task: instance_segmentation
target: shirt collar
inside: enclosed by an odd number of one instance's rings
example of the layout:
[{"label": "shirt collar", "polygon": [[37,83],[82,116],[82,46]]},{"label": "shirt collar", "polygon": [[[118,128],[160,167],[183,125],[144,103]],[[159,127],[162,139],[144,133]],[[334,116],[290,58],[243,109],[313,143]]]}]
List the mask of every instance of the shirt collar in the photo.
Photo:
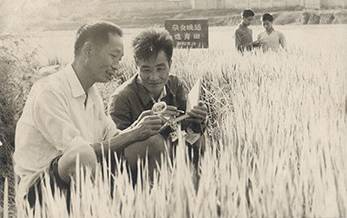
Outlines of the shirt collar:
[{"label": "shirt collar", "polygon": [[270,35],[275,32],[274,28],[272,28],[270,32],[269,32],[265,30],[265,32],[269,35]]},{"label": "shirt collar", "polygon": [[239,25],[240,28],[248,28],[248,26],[244,25],[244,23],[242,21]]},{"label": "shirt collar", "polygon": [[68,80],[71,90],[72,95],[75,99],[76,98],[86,95],[86,94],[76,74],[76,73],[72,67],[72,64],[69,64],[66,69],[67,76],[67,80]]},{"label": "shirt collar", "polygon": [[[141,100],[143,105],[147,105],[150,103],[154,103],[152,98],[149,93],[148,90],[145,89],[145,87],[137,82],[138,75],[136,74],[132,77],[131,81],[131,85],[133,89],[134,89]],[[163,89],[159,98],[158,101],[160,101],[164,98],[169,94],[173,92],[171,90],[166,84]]]},{"label": "shirt collar", "polygon": [[165,85],[158,99],[158,101],[160,101],[165,97],[166,97],[167,94],[166,87]]}]

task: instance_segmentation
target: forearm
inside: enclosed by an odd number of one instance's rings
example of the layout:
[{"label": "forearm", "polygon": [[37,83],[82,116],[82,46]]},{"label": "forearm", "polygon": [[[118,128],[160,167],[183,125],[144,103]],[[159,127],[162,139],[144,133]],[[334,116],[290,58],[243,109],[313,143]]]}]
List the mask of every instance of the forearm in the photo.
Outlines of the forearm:
[{"label": "forearm", "polygon": [[120,151],[124,149],[131,144],[137,141],[138,141],[136,135],[134,134],[134,130],[130,129],[126,129],[121,132],[117,135],[108,140],[92,144],[91,146],[92,146],[97,156],[100,157],[104,150],[104,154],[105,153],[109,151],[115,152]]}]

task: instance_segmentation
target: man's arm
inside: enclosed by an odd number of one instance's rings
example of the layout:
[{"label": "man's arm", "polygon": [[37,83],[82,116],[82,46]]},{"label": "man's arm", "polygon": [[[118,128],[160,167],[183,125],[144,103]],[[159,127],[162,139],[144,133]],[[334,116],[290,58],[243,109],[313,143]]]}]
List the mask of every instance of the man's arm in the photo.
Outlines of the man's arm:
[{"label": "man's arm", "polygon": [[63,152],[72,147],[73,146],[92,146],[98,156],[102,154],[102,150],[107,151],[109,150],[114,151],[124,148],[132,143],[148,138],[153,135],[158,134],[159,130],[162,125],[162,121],[159,116],[154,115],[142,116],[141,118],[133,128],[125,130],[107,140],[93,144],[82,137],[80,131],[75,126],[68,111],[64,97],[61,95],[51,91],[46,91],[39,94],[34,101],[32,109],[34,124],[43,136],[53,145],[59,150]]},{"label": "man's arm", "polygon": [[243,49],[242,41],[242,37],[241,34],[237,29],[235,32],[235,46],[237,50],[242,51],[243,51],[244,47]]},{"label": "man's arm", "polygon": [[286,47],[286,41],[285,37],[283,33],[279,33],[279,42],[282,48],[285,49]]},{"label": "man's arm", "polygon": [[111,96],[109,101],[108,108],[108,113],[116,125],[118,129],[123,130],[127,128],[132,124],[132,120],[130,108],[131,108],[127,99],[118,94],[114,94],[116,95]]},{"label": "man's arm", "polygon": [[101,156],[102,150],[107,151],[111,151],[115,152],[121,150],[134,143],[138,141],[142,141],[154,135],[159,134],[159,131],[163,124],[163,120],[157,115],[150,115],[146,112],[145,116],[140,115],[138,120],[134,122],[137,124],[122,131],[115,136],[109,139],[91,145],[98,156]]},{"label": "man's arm", "polygon": [[137,134],[134,134],[134,131],[121,131],[120,133],[110,138],[103,141],[92,144],[91,145],[93,148],[97,156],[99,157],[101,156],[103,152],[113,151],[114,152],[122,150],[128,146],[129,145],[137,141],[136,137],[133,136]]}]

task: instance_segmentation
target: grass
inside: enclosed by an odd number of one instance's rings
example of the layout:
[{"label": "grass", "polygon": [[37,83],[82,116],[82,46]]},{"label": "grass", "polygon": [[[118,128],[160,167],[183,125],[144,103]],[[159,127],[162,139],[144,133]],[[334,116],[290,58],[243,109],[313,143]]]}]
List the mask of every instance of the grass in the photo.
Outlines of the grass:
[{"label": "grass", "polygon": [[[32,83],[30,80],[31,75],[35,75],[34,74],[38,64],[34,63],[36,49],[22,39],[8,35],[6,36],[0,36],[0,140],[3,144],[0,148],[0,213],[2,216],[2,210],[3,202],[7,201],[10,208],[10,214],[15,213],[15,199],[14,180],[11,154],[14,150],[14,130],[18,119],[21,113],[26,97],[27,92],[30,88]],[[4,184],[5,178],[8,178],[9,189],[5,189]],[[4,198],[4,188],[8,195],[8,199]]]},{"label": "grass", "polygon": [[[242,56],[231,50],[212,49],[208,50],[175,50],[172,71],[187,82],[190,88],[198,78],[203,78],[206,95],[205,99],[209,106],[211,122],[207,132],[208,138],[207,152],[201,162],[201,175],[197,190],[195,173],[184,155],[184,147],[180,143],[176,160],[171,164],[163,164],[152,184],[148,180],[144,169],[144,183],[133,189],[126,172],[117,169],[117,174],[113,200],[109,195],[109,181],[98,172],[93,182],[85,175],[91,172],[83,172],[77,180],[74,193],[71,217],[258,217],[347,217],[347,203],[346,144],[345,92],[346,88],[345,64],[344,59],[347,53],[343,38],[333,38],[337,35],[328,36],[333,43],[328,44],[320,38],[313,37],[306,43],[292,39],[296,44],[291,44],[287,52],[246,54]],[[29,211],[29,217],[67,217],[67,211],[64,207],[64,200],[59,196],[52,196],[46,187],[46,203],[41,207],[37,207],[35,216]],[[105,100],[117,84],[100,85]],[[135,72],[130,58],[125,57],[124,68],[130,74]],[[25,216],[26,206],[18,200],[17,216]],[[321,47],[309,47],[312,43]],[[298,32],[299,40],[302,35]]]}]

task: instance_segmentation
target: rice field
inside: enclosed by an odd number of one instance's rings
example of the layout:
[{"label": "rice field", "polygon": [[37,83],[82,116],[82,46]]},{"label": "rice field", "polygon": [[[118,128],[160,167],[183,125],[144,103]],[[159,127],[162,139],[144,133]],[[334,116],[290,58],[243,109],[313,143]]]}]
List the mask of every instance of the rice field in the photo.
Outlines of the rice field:
[{"label": "rice field", "polygon": [[[109,175],[102,175],[99,169],[92,182],[89,176],[90,172],[82,172],[78,175],[72,196],[73,204],[69,215],[65,206],[65,199],[59,195],[51,195],[49,187],[44,188],[45,203],[41,206],[37,205],[34,213],[21,201],[17,199],[17,217],[47,217],[51,218],[72,217],[340,217],[347,217],[347,133],[347,122],[345,104],[347,87],[346,74],[347,47],[345,41],[346,35],[346,25],[331,25],[327,26],[282,26],[278,28],[287,36],[288,48],[286,52],[250,53],[242,56],[233,49],[232,27],[211,28],[210,50],[175,50],[173,64],[171,72],[184,79],[190,88],[199,77],[204,79],[205,100],[209,107],[210,124],[206,133],[208,140],[206,152],[201,162],[199,179],[186,157],[185,146],[181,143],[177,147],[177,156],[173,163],[164,161],[153,182],[149,181],[145,165],[143,172],[143,183],[133,188],[126,172],[118,168],[113,193],[114,198],[110,197]],[[59,32],[56,37],[45,37],[48,32],[32,38],[34,43],[39,42],[41,46],[39,60],[42,65],[54,59],[61,63],[67,63],[70,57],[73,36],[72,32]],[[126,79],[135,71],[131,51],[126,49],[123,71]],[[100,85],[105,101],[119,83]],[[129,48],[130,39],[138,30],[126,30],[125,47]],[[7,205],[5,200],[4,213],[6,218]],[[260,31],[259,27],[254,27],[255,34]],[[184,136],[180,135],[181,142]]]}]

